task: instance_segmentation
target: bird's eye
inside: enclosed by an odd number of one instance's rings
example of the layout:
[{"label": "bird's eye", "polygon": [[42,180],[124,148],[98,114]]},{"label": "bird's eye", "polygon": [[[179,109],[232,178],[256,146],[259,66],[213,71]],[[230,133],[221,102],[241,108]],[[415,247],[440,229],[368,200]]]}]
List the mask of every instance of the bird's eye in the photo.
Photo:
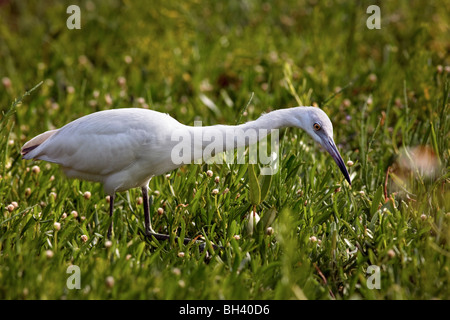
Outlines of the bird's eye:
[{"label": "bird's eye", "polygon": [[313,127],[315,131],[317,131],[321,129],[321,127],[320,123],[314,123]]}]

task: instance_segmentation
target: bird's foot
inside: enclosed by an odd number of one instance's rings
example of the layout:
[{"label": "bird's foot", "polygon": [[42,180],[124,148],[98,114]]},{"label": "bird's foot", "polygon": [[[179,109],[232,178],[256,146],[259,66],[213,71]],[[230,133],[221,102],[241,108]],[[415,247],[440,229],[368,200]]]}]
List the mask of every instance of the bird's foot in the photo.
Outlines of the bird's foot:
[{"label": "bird's foot", "polygon": [[[159,241],[163,241],[171,239],[169,235],[157,233],[152,230],[148,230],[145,232],[145,236],[151,238],[153,237]],[[193,239],[189,238],[184,238],[182,242],[186,245],[190,243],[194,243],[199,244],[199,248],[200,252],[204,251],[206,247],[206,242],[205,242],[201,240],[197,240],[198,237]],[[216,244],[211,243],[212,248],[215,250],[220,249],[218,248],[223,249],[223,247],[215,245]],[[179,237],[175,237],[176,240]]]}]

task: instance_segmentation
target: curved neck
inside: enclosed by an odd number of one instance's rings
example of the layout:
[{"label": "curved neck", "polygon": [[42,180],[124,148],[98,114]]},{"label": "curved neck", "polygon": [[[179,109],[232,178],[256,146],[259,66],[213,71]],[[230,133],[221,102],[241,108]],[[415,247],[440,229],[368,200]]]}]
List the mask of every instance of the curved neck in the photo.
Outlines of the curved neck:
[{"label": "curved neck", "polygon": [[299,119],[303,110],[301,106],[296,108],[281,109],[265,114],[253,121],[238,125],[188,126],[183,125],[179,132],[175,133],[175,139],[172,135],[172,141],[180,142],[176,146],[175,154],[181,151],[188,153],[191,157],[184,156],[184,163],[186,163],[188,157],[190,162],[194,161],[201,158],[205,159],[205,154],[212,155],[222,152],[232,150],[254,144],[264,138],[273,133],[275,130],[286,127],[303,127]]},{"label": "curved neck", "polygon": [[[226,150],[242,146],[246,146],[250,143],[258,141],[270,134],[274,130],[289,127],[299,127],[298,121],[295,120],[294,114],[298,115],[299,113],[298,108],[291,108],[289,109],[279,109],[263,115],[258,118],[258,119],[237,125],[228,125],[198,126],[190,127],[193,133],[200,135],[200,132],[207,139],[206,143],[210,142],[209,138],[210,136],[217,137],[233,137],[233,141],[237,142],[237,145],[232,146],[227,146]],[[245,139],[245,144],[243,145],[240,143],[242,136],[247,137],[256,137],[256,141],[251,141],[251,139]]]},{"label": "curved neck", "polygon": [[296,107],[291,109],[282,109],[276,110],[266,114],[264,114],[257,119],[237,126],[235,127],[241,128],[245,130],[252,129],[258,130],[259,129],[267,130],[280,129],[280,128],[296,126],[293,120],[295,118],[293,117]]}]

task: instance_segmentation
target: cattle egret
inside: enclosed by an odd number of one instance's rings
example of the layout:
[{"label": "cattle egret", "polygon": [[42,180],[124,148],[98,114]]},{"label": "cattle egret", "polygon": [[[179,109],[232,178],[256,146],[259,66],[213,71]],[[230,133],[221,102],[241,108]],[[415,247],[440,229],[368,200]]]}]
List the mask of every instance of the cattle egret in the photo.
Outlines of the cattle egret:
[{"label": "cattle egret", "polygon": [[[33,138],[24,145],[21,152],[24,159],[37,159],[59,164],[68,177],[103,183],[105,193],[110,196],[109,214],[113,215],[115,193],[140,187],[143,195],[145,226],[146,235],[161,240],[168,239],[169,235],[159,234],[152,229],[149,210],[148,186],[151,178],[175,169],[188,162],[174,161],[174,149],[181,143],[179,138],[174,139],[174,132],[182,133],[189,138],[216,135],[215,141],[223,145],[222,151],[230,150],[251,143],[250,139],[240,139],[239,134],[253,129],[259,141],[273,130],[285,127],[294,127],[303,129],[332,156],[347,181],[351,184],[349,174],[333,139],[333,129],[331,121],[323,111],[316,107],[297,107],[277,110],[263,115],[256,120],[235,126],[220,125],[199,127],[183,125],[167,114],[145,109],[130,108],[101,111],[82,117],[58,129],[45,132]],[[188,144],[192,149],[188,157],[189,162],[201,157],[207,146],[204,140],[199,145],[194,142]],[[236,135],[230,139],[228,133],[233,129]],[[108,231],[108,238],[112,234],[112,221]],[[186,243],[191,239],[185,239]]]}]

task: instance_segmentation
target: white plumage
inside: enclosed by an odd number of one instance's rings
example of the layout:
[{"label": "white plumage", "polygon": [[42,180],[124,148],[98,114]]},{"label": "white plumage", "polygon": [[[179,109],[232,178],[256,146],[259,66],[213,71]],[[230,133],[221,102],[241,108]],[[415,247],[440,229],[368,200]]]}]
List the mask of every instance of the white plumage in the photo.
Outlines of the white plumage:
[{"label": "white plumage", "polygon": [[[180,142],[173,138],[173,133],[180,130],[190,136],[223,133],[230,129],[255,129],[259,139],[266,135],[259,129],[265,129],[268,135],[271,130],[289,126],[303,129],[329,152],[350,184],[350,179],[346,168],[333,140],[333,130],[331,122],[325,113],[317,107],[299,107],[277,110],[264,115],[254,121],[236,126],[216,125],[218,126],[193,127],[182,124],[167,114],[145,109],[132,108],[101,111],[79,118],[59,129],[48,131],[28,141],[22,148],[23,159],[39,159],[59,164],[68,177],[103,183],[105,192],[111,196],[110,212],[112,216],[115,193],[138,187],[142,188],[144,199],[144,205],[146,232],[159,239],[167,239],[166,235],[156,234],[151,227],[149,215],[147,190],[150,179],[154,176],[168,172],[182,165],[172,162],[172,150]],[[223,151],[238,147],[236,142],[231,147],[223,142]],[[196,150],[200,147],[192,145],[192,155],[191,160],[195,160]],[[200,149],[204,149],[206,145],[201,143]],[[110,226],[109,236],[112,230]]]},{"label": "white plumage", "polygon": [[170,145],[170,132],[183,125],[166,114],[144,109],[116,109],[97,112],[78,119],[57,130],[52,130],[45,141],[41,142],[41,135],[24,144],[23,151],[30,147],[34,147],[36,142],[42,143],[24,155],[23,159],[39,159],[59,164],[68,177],[104,183],[104,191],[109,194],[147,185],[152,176],[161,174],[176,168],[176,166],[171,167],[165,154]]}]

